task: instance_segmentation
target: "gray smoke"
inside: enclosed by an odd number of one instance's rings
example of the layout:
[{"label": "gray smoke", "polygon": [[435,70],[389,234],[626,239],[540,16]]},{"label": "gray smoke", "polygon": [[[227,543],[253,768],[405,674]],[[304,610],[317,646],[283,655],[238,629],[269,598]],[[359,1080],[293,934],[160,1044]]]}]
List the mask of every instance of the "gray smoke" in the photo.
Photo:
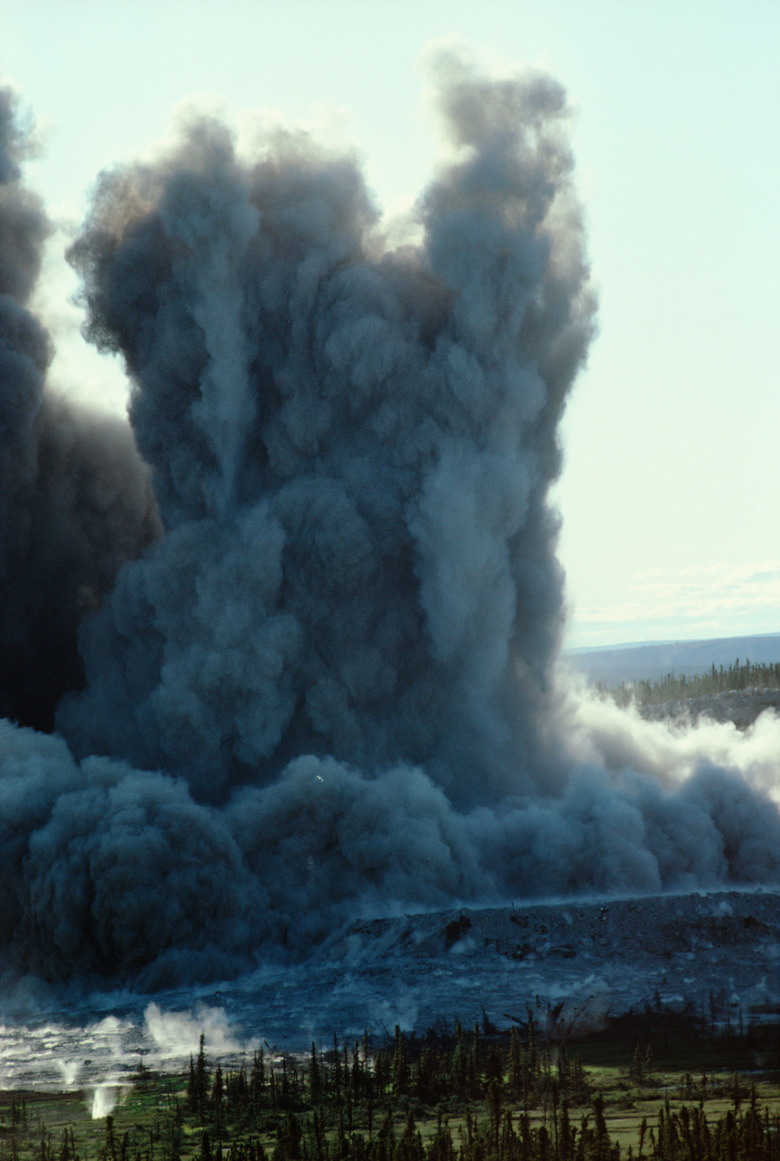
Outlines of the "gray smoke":
[{"label": "gray smoke", "polygon": [[[761,787],[766,764],[735,737],[712,759],[667,736],[665,761],[649,745],[625,743],[626,717],[589,724],[555,684],[555,664],[563,616],[562,573],[555,556],[558,520],[546,497],[562,466],[557,425],[594,331],[594,313],[560,85],[542,76],[489,79],[461,54],[447,49],[430,60],[451,158],[418,201],[416,238],[392,247],[354,158],[327,154],[303,134],[275,130],[248,161],[220,121],[197,118],[165,159],[103,173],[89,219],[69,255],[83,279],[89,336],[102,349],[123,354],[132,386],[131,429],[150,472],[165,533],[142,551],[117,541],[103,602],[80,622],[86,684],[59,703],[56,738],[4,725],[0,743],[1,932],[7,964],[51,977],[98,972],[150,986],[235,971],[275,947],[304,951],[335,924],[356,913],[553,893],[627,891],[775,880],[780,876],[780,814]],[[118,462],[105,430],[88,453],[94,467]],[[633,768],[615,768],[621,746]]]},{"label": "gray smoke", "polygon": [[70,255],[85,281],[90,335],[101,347],[124,354],[134,386],[130,415],[141,452],[150,464],[167,535],[136,568],[124,570],[111,599],[83,631],[88,690],[61,710],[58,722],[79,754],[108,753],[184,776],[199,797],[221,801],[236,783],[269,781],[296,754],[330,755],[372,773],[398,761],[423,765],[459,804],[536,784],[536,719],[544,709],[561,621],[561,574],[555,558],[556,522],[545,501],[560,464],[556,425],[593,331],[593,304],[570,185],[571,157],[558,125],[566,109],[561,88],[545,78],[495,85],[472,78],[455,57],[439,61],[441,105],[460,158],[440,174],[419,202],[420,245],[384,249],[378,213],[352,159],[326,156],[301,136],[278,135],[252,164],[240,162],[225,126],[201,120],[167,161],[104,175],[90,221]]},{"label": "gray smoke", "polygon": [[139,553],[159,530],[148,474],[126,425],[70,408],[45,386],[52,350],[48,332],[29,307],[50,226],[39,200],[22,186],[19,169],[27,141],[16,124],[11,91],[0,88],[0,714],[50,730],[57,700],[83,679],[76,632],[83,613],[110,590],[120,564]]}]

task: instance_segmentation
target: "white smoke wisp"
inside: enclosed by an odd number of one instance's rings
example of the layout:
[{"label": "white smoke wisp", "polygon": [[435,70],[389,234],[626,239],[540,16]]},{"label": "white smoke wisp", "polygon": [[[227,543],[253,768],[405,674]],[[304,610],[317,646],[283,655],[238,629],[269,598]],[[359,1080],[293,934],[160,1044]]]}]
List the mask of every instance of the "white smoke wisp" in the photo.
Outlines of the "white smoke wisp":
[{"label": "white smoke wisp", "polygon": [[254,1045],[241,1040],[232,1026],[224,1009],[201,1004],[194,1013],[162,1011],[156,1003],[150,1003],[144,1011],[144,1030],[155,1046],[155,1057],[164,1062],[196,1055],[199,1050],[201,1034],[205,1039],[210,1052],[220,1057],[249,1051]]},{"label": "white smoke wisp", "polygon": [[[620,708],[609,698],[575,685],[570,708],[573,718],[566,734],[571,755],[575,760],[596,762],[613,771],[629,769],[647,775],[668,788],[679,787],[698,770],[708,765],[738,771],[754,790],[763,793],[780,805],[780,777],[778,766],[780,747],[780,718],[774,710],[768,708],[745,730],[730,722],[718,722],[704,715],[693,722],[686,719],[665,721],[644,720],[636,706]],[[562,676],[559,688],[564,688],[567,679]]]},{"label": "white smoke wisp", "polygon": [[101,1083],[95,1087],[92,1101],[91,1114],[93,1120],[103,1119],[112,1114],[118,1105],[124,1101],[132,1086],[108,1081]]},{"label": "white smoke wisp", "polygon": [[81,1069],[81,1063],[79,1062],[58,1060],[56,1063],[62,1077],[63,1081],[67,1087],[73,1087],[77,1082]]},{"label": "white smoke wisp", "polygon": [[[26,306],[47,224],[41,207],[23,191],[11,98],[0,100],[0,406],[13,420],[0,430],[4,591],[15,619],[0,620],[0,644],[33,690],[50,652],[59,675],[46,691],[46,712],[0,721],[0,967],[53,979],[123,980],[145,990],[234,976],[269,956],[302,955],[344,920],[360,915],[543,895],[645,892],[780,880],[776,722],[766,718],[745,735],[702,727],[688,734],[647,724],[568,691],[555,677],[565,603],[549,489],[561,470],[558,424],[596,326],[561,85],[541,74],[489,76],[461,49],[436,50],[427,62],[449,152],[417,203],[418,242],[392,246],[354,157],[327,153],[303,133],[272,129],[250,159],[238,154],[230,129],[214,117],[193,118],[165,157],[104,173],[71,260],[82,276],[89,334],[99,348],[122,354],[132,383],[129,429],[64,420],[47,399],[48,335]],[[146,1027],[162,1053],[192,1041],[204,1018],[150,1009]],[[58,534],[44,518],[56,498],[86,547],[64,561]],[[58,592],[74,593],[65,628],[47,619]],[[34,730],[56,712],[57,734]]]}]

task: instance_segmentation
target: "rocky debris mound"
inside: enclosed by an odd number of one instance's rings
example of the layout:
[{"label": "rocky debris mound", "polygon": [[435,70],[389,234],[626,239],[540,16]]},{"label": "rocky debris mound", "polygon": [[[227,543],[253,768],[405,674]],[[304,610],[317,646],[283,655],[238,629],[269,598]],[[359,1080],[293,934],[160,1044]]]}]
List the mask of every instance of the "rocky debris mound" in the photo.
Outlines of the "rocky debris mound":
[{"label": "rocky debris mound", "polygon": [[744,948],[755,954],[759,945],[767,942],[780,947],[780,893],[772,891],[752,892],[731,891],[597,900],[549,901],[484,909],[468,909],[354,922],[328,949],[332,956],[340,944],[353,961],[393,952],[419,959],[439,957],[448,953],[466,957],[480,953],[494,953],[518,962],[527,960],[625,957],[640,955],[667,960],[679,952]]},{"label": "rocky debris mound", "polygon": [[485,909],[468,909],[359,921],[331,937],[309,969],[309,983],[322,974],[321,1008],[330,974],[350,991],[350,1012],[391,1009],[387,999],[397,992],[396,1007],[412,1015],[407,1027],[425,1027],[439,1019],[469,1019],[482,1013],[499,1025],[531,1008],[565,1034],[584,1031],[612,1017],[660,1005],[674,1009],[692,1008],[714,1021],[758,1019],[780,1013],[780,891],[765,889],[593,900],[546,901]]}]

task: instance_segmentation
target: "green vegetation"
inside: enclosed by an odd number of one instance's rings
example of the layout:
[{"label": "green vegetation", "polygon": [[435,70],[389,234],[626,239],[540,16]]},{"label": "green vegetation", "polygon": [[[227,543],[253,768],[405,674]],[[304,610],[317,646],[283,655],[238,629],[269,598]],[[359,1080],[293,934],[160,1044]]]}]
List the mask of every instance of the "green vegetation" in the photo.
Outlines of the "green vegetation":
[{"label": "green vegetation", "polygon": [[626,705],[633,701],[642,706],[660,704],[666,701],[717,695],[718,693],[743,690],[750,688],[780,688],[780,663],[754,664],[747,658],[742,665],[738,659],[726,669],[721,665],[718,669],[713,662],[709,671],[701,675],[675,677],[671,672],[656,683],[644,680],[621,684],[614,688],[608,688],[604,682],[596,682],[596,688],[601,694],[610,696],[620,705]]},{"label": "green vegetation", "polygon": [[[715,1035],[699,1020],[656,1012],[628,1018],[578,1044],[550,1043],[539,1036],[530,1012],[527,1021],[500,1035],[486,1019],[471,1030],[436,1028],[423,1037],[395,1036],[375,1047],[368,1033],[357,1041],[335,1041],[326,1053],[315,1044],[302,1056],[259,1050],[250,1061],[234,1069],[208,1060],[203,1039],[186,1077],[157,1076],[139,1066],[126,1100],[106,1119],[93,1121],[84,1094],[0,1094],[0,1161],[621,1161],[780,1161],[780,1067],[777,1024]],[[752,1068],[749,1081],[735,1066],[735,1061]]]}]

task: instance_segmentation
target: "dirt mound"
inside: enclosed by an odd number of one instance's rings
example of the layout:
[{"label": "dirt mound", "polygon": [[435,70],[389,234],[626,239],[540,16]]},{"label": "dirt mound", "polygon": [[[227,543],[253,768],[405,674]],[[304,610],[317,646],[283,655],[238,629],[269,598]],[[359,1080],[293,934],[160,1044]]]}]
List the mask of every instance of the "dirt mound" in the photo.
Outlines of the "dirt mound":
[{"label": "dirt mound", "polygon": [[[529,1005],[567,1031],[582,1031],[615,1016],[661,1004],[673,1008],[692,1008],[714,1021],[749,1019],[777,1011],[780,1004],[780,891],[764,890],[756,892],[735,891],[587,901],[579,899],[476,910],[469,909],[355,922],[339,934],[321,951],[314,974],[349,980],[351,1006],[390,1012],[394,995],[398,1012],[417,1030],[440,1019],[472,1020],[483,1012],[497,1024],[506,1023],[506,1017],[523,1016]],[[321,979],[321,994],[335,995]]]}]

